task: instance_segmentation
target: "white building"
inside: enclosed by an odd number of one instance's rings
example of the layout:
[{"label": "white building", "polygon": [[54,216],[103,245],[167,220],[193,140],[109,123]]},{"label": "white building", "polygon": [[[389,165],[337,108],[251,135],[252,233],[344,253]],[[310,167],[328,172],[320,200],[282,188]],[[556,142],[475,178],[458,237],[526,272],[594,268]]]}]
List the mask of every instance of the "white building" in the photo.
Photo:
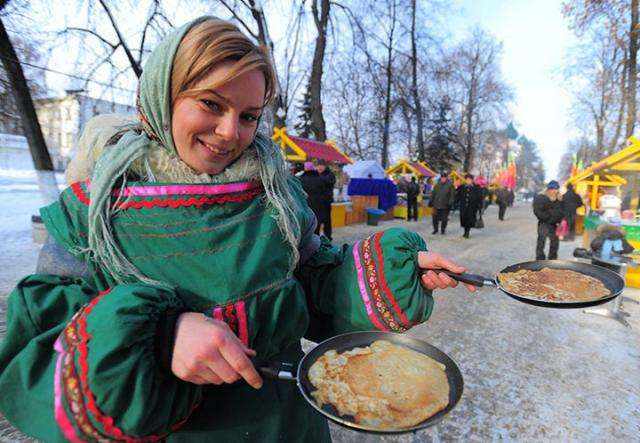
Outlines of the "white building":
[{"label": "white building", "polygon": [[109,113],[131,115],[135,114],[135,107],[94,98],[75,92],[69,91],[66,96],[58,98],[51,98],[35,100],[35,105],[38,118],[55,170],[64,170],[70,159],[81,131],[88,120],[95,115]]}]

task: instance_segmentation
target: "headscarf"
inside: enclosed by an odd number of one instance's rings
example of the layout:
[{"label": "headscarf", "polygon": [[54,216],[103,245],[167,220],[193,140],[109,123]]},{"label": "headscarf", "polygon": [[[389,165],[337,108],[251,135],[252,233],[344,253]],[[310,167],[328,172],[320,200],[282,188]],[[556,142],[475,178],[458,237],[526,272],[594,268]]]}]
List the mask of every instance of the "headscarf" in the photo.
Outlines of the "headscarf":
[{"label": "headscarf", "polygon": [[[111,220],[117,211],[112,204],[111,194],[113,189],[125,185],[127,172],[135,161],[146,165],[146,180],[155,181],[148,159],[153,150],[162,149],[175,156],[179,160],[171,131],[171,75],[174,58],[181,41],[192,27],[204,21],[217,18],[204,16],[192,21],[178,28],[166,37],[152,53],[146,62],[139,83],[136,103],[139,123],[113,127],[111,139],[118,138],[117,142],[103,151],[98,158],[92,173],[92,184],[88,218],[88,250],[77,252],[87,252],[94,261],[113,276],[117,282],[136,280],[152,284],[165,284],[145,277],[124,255],[113,236]],[[274,209],[279,228],[291,248],[290,273],[296,267],[299,258],[298,245],[302,233],[296,214],[297,205],[289,189],[285,164],[278,147],[268,137],[257,134],[249,149],[255,149],[259,160],[260,176],[268,204]],[[102,140],[106,138],[102,129],[99,138],[86,133],[80,138],[89,141]],[[96,126],[88,123],[86,129],[99,130]]]}]

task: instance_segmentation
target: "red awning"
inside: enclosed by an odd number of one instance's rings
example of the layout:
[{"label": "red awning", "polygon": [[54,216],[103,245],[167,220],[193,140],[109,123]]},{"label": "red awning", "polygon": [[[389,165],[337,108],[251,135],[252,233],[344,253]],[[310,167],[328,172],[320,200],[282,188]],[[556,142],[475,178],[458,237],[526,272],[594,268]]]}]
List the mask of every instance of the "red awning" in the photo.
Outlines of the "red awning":
[{"label": "red awning", "polygon": [[321,159],[332,162],[342,164],[350,164],[351,162],[346,156],[335,149],[329,144],[303,138],[288,135],[289,138],[301,149],[306,153],[309,159]]},{"label": "red awning", "polygon": [[415,168],[417,170],[425,177],[433,177],[434,175],[431,171],[418,162],[410,162],[411,166]]}]

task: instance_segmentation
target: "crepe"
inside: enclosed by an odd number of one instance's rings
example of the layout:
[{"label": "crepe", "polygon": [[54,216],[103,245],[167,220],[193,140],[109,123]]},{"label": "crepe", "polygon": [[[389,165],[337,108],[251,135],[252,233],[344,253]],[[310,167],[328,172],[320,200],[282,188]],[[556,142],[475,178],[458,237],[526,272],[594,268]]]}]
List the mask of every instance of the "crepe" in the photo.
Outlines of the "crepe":
[{"label": "crepe", "polygon": [[500,285],[507,291],[520,296],[531,297],[548,301],[558,301],[577,302],[595,300],[611,294],[601,281],[593,277],[578,272],[562,269],[544,268],[538,271],[524,270],[498,274]]},{"label": "crepe", "polygon": [[381,339],[367,347],[354,349],[340,354],[333,350],[327,351],[309,368],[309,378],[311,383],[317,390],[311,394],[321,408],[324,404],[332,404],[340,415],[352,416],[356,423],[379,429],[398,429],[415,426],[448,406],[450,389],[444,365],[423,354]]}]

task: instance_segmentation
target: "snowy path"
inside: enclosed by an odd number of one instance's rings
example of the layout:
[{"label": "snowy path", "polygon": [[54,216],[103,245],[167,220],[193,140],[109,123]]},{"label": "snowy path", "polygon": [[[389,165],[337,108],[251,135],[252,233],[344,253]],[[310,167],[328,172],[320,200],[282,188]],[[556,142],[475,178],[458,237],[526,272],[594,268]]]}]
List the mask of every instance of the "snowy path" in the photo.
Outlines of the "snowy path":
[{"label": "snowy path", "polygon": [[[478,295],[470,295],[460,289],[435,294],[436,306],[432,317],[428,322],[413,329],[410,334],[429,342],[446,352],[459,364],[465,380],[464,395],[459,405],[448,417],[435,427],[410,435],[381,437],[349,431],[332,425],[333,440],[340,442],[492,441],[636,441],[640,430],[640,306],[625,303],[632,328],[626,328],[612,320],[584,314],[581,310],[552,310],[534,307],[517,302],[492,289],[483,289]],[[462,238],[456,215],[452,217],[447,236],[431,235],[430,219],[416,223],[395,220],[373,227],[362,225],[346,227],[335,232],[335,242],[351,241],[392,226],[405,226],[416,230],[426,238],[430,249],[444,254],[466,266],[472,272],[490,274],[511,263],[532,259],[535,239],[535,221],[527,204],[508,211],[506,222],[498,222],[495,208],[490,208],[485,218],[486,230],[473,230],[469,241]],[[33,271],[38,250],[31,242],[30,219],[40,204],[37,189],[26,180],[4,179],[0,175],[0,237],[4,246],[0,259],[0,337],[4,332],[5,303],[7,293],[21,277]],[[16,441],[18,434],[0,419],[0,441]],[[575,244],[561,243],[560,258],[569,258]],[[626,294],[638,300],[640,291],[627,289]]]}]

